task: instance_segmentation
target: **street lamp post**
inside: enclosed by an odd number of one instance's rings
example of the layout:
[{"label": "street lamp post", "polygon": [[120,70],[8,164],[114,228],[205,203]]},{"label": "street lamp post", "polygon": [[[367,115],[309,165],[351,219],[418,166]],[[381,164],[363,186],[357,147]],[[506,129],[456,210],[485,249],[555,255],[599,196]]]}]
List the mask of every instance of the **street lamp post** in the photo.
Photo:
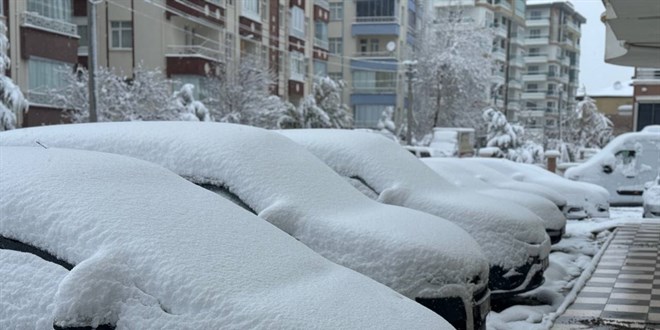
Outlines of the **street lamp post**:
[{"label": "street lamp post", "polygon": [[406,67],[406,71],[405,73],[407,78],[408,88],[407,116],[407,124],[406,141],[408,145],[412,145],[412,134],[413,112],[412,106],[413,104],[413,98],[412,85],[414,78],[416,74],[416,67],[417,61],[405,61],[404,64]]},{"label": "street lamp post", "polygon": [[559,84],[557,88],[559,95],[558,106],[557,104],[558,110],[558,116],[559,124],[558,122],[559,137],[560,143],[564,144],[563,143],[563,133],[562,128],[563,124],[562,105],[561,107],[562,103],[563,89],[564,89],[563,84]]}]

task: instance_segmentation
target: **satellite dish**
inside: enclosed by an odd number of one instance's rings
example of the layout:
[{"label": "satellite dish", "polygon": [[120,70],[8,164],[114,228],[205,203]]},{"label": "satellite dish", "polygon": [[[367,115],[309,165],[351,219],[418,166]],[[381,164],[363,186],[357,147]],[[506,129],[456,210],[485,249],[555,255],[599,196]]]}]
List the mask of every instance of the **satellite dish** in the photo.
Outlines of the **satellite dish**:
[{"label": "satellite dish", "polygon": [[623,87],[622,83],[620,81],[616,81],[613,86],[614,89],[617,90],[621,90]]},{"label": "satellite dish", "polygon": [[389,41],[391,42],[388,42],[386,46],[387,50],[391,52],[395,50],[396,48],[396,43],[393,41]]}]

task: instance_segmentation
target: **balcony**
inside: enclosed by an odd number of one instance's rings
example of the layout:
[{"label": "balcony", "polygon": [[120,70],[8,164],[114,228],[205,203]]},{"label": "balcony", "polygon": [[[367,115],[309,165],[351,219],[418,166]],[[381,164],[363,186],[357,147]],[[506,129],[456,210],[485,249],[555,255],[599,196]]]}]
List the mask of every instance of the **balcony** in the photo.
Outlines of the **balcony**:
[{"label": "balcony", "polygon": [[351,32],[353,37],[358,36],[383,36],[388,35],[395,36],[399,36],[401,31],[401,25],[398,17],[394,16],[357,16],[351,27]]},{"label": "balcony", "polygon": [[524,62],[527,64],[543,63],[547,63],[548,61],[548,56],[544,54],[528,54],[530,55],[524,57]]},{"label": "balcony", "polygon": [[354,57],[365,58],[372,58],[387,59],[391,59],[396,60],[396,54],[395,52],[385,51],[376,51],[372,52],[360,52],[354,53]]},{"label": "balcony", "polygon": [[545,115],[545,110],[542,108],[530,108],[520,112],[520,116],[529,118],[532,117],[543,118]]},{"label": "balcony", "polygon": [[379,86],[370,86],[366,84],[363,85],[358,83],[354,83],[352,87],[352,93],[361,94],[383,94],[396,93],[396,81],[383,81],[379,82]]},{"label": "balcony", "polygon": [[534,36],[534,37],[527,36],[525,39],[525,46],[528,46],[545,45],[549,44],[549,38],[546,36],[542,37],[538,37]]},{"label": "balcony", "polygon": [[329,10],[329,1],[327,0],[314,0],[314,5],[318,6],[324,9]]},{"label": "balcony", "polygon": [[534,72],[530,72],[528,73],[523,75],[522,78],[523,82],[527,82],[546,81],[547,79],[547,75],[546,73]]},{"label": "balcony", "polygon": [[547,97],[545,91],[539,90],[528,90],[524,92],[523,91],[521,98],[524,100],[543,100]]},{"label": "balcony", "polygon": [[525,40],[524,42],[524,37],[521,35],[512,35],[509,40],[512,45],[520,46],[524,46]]},{"label": "balcony", "polygon": [[567,39],[563,39],[560,43],[560,45],[564,47],[568,47],[574,49],[578,48],[577,47],[577,43],[574,41],[570,39],[566,38]]},{"label": "balcony", "polygon": [[314,46],[317,47],[327,50],[329,49],[329,42],[327,39],[323,40],[325,39],[314,38]]},{"label": "balcony", "polygon": [[217,62],[221,62],[223,57],[221,51],[219,50],[209,48],[199,45],[169,45],[167,49],[166,57],[197,57]]},{"label": "balcony", "polygon": [[642,68],[637,68],[636,73],[634,79],[637,80],[660,80],[660,69]]},{"label": "balcony", "polygon": [[511,89],[516,89],[521,90],[522,88],[522,82],[518,80],[510,80],[508,83],[508,87]]},{"label": "balcony", "polygon": [[498,25],[500,26],[495,26],[494,25],[493,30],[496,36],[498,36],[502,38],[507,38],[507,34],[508,35],[506,27],[502,25]]},{"label": "balcony", "polygon": [[576,33],[580,33],[580,28],[577,24],[570,20],[564,25],[570,30],[571,30]]},{"label": "balcony", "polygon": [[509,64],[512,67],[520,68],[524,68],[525,66],[525,61],[523,57],[517,56],[510,59]]},{"label": "balcony", "polygon": [[38,105],[49,107],[56,107],[56,103],[54,99],[52,94],[47,92],[42,91],[28,90],[26,98],[29,102],[31,106]]},{"label": "balcony", "polygon": [[217,25],[224,25],[225,8],[226,6],[225,0],[166,0],[165,4],[167,8],[166,17],[168,18],[174,15],[188,18],[212,28],[217,28]]},{"label": "balcony", "polygon": [[506,54],[504,49],[499,48],[492,50],[492,57],[496,60],[503,62],[507,61],[506,60]]},{"label": "balcony", "polygon": [[20,24],[24,27],[28,27],[44,31],[62,35],[75,38],[79,38],[77,31],[77,25],[61,20],[54,19],[42,16],[35,12],[25,12],[20,14]]},{"label": "balcony", "polygon": [[511,110],[517,111],[520,110],[520,104],[517,102],[510,102],[507,104],[507,108]]},{"label": "balcony", "polygon": [[526,21],[526,26],[527,28],[534,27],[540,27],[549,26],[550,24],[550,19],[548,18],[528,18]]}]

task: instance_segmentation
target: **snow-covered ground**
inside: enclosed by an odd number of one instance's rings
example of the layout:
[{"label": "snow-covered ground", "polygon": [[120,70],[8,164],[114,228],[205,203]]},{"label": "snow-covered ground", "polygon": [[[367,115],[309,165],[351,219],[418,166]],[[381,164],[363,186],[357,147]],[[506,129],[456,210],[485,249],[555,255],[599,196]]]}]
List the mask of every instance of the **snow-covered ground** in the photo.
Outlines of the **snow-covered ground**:
[{"label": "snow-covered ground", "polygon": [[556,318],[573,300],[593,271],[600,256],[599,252],[604,243],[611,237],[611,229],[625,223],[639,223],[643,221],[641,207],[633,208],[610,208],[610,218],[599,218],[581,221],[569,220],[566,227],[566,233],[562,241],[552,247],[552,251],[550,255],[550,266],[545,273],[545,283],[540,287],[517,298],[501,302],[493,302],[493,309],[487,318],[487,330],[532,330],[549,329]]}]

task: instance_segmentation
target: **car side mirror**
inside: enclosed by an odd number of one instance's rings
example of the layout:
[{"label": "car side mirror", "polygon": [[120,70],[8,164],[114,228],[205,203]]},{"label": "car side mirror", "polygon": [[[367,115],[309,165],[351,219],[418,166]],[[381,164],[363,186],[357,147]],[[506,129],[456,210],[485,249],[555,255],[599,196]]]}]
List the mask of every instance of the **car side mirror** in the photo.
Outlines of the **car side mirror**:
[{"label": "car side mirror", "polygon": [[604,173],[609,174],[613,172],[612,166],[608,165],[603,165],[602,169]]}]

